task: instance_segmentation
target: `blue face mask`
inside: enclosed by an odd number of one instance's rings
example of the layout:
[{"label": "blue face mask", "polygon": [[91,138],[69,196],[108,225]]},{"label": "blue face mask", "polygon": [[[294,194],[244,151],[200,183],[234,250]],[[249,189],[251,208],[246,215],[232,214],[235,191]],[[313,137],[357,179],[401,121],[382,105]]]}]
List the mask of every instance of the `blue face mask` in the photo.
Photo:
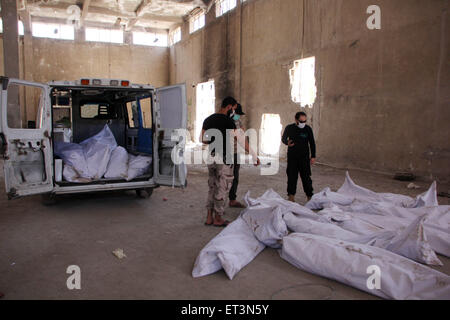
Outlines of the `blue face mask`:
[{"label": "blue face mask", "polygon": [[240,115],[235,114],[233,117],[234,122],[235,121],[238,121],[240,119]]}]

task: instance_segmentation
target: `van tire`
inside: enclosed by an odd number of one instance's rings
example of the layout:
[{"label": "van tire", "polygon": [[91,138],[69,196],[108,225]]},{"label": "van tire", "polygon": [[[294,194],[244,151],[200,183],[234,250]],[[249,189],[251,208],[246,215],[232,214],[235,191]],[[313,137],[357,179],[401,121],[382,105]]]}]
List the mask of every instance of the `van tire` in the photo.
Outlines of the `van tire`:
[{"label": "van tire", "polygon": [[136,193],[139,198],[143,198],[144,199],[150,198],[153,192],[153,188],[145,188],[143,189],[136,189]]},{"label": "van tire", "polygon": [[41,195],[41,201],[43,205],[48,206],[55,205],[56,203],[56,195],[52,193],[46,193]]}]

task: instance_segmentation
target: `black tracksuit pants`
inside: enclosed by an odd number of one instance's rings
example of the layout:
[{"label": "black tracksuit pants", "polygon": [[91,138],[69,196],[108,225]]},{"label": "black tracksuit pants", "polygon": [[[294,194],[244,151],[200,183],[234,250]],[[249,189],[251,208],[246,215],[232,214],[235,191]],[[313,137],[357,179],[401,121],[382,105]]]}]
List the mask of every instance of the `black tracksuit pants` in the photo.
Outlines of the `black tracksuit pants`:
[{"label": "black tracksuit pants", "polygon": [[311,171],[310,160],[309,156],[288,156],[287,172],[288,180],[288,186],[287,191],[289,195],[295,195],[297,190],[297,186],[298,176],[300,175],[302,181],[303,189],[305,193],[308,197],[312,197],[313,191],[311,176]]}]

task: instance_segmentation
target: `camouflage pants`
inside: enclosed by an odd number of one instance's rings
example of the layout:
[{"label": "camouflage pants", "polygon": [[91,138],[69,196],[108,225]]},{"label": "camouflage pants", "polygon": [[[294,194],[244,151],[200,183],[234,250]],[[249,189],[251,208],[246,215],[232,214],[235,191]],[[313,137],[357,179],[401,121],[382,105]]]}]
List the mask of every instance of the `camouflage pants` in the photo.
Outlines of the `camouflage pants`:
[{"label": "camouflage pants", "polygon": [[209,190],[208,195],[207,206],[208,210],[214,210],[216,214],[220,215],[220,216],[224,214],[225,203],[233,181],[234,177],[233,169],[233,165],[217,164],[216,163],[208,165],[209,176],[208,181]]}]

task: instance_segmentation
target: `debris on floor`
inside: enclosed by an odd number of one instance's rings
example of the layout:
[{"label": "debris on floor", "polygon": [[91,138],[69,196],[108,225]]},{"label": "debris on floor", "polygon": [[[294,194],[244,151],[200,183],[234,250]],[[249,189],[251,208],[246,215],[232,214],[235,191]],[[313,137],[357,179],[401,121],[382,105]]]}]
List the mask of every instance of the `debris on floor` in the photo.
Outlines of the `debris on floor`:
[{"label": "debris on floor", "polygon": [[117,249],[112,252],[118,259],[122,259],[126,257],[125,253],[124,253],[123,249],[117,248],[119,249]]},{"label": "debris on floor", "polygon": [[410,182],[407,186],[408,189],[418,189],[421,187],[417,185],[411,182],[411,184]]},{"label": "debris on floor", "polygon": [[450,189],[448,192],[444,192],[442,191],[438,193],[438,196],[441,197],[445,197],[450,198]]},{"label": "debris on floor", "polygon": [[404,181],[412,181],[416,179],[415,175],[409,172],[399,172],[395,174],[394,178],[395,180]]},{"label": "debris on floor", "polygon": [[[338,191],[334,192],[327,188],[318,193],[304,206],[286,200],[271,189],[256,199],[251,198],[248,192],[244,199],[247,205],[238,218],[207,244],[197,257],[192,273],[193,277],[199,277],[214,273],[223,268],[231,280],[267,246],[278,249],[282,258],[302,270],[338,281],[383,298],[396,299],[450,299],[450,277],[425,265],[442,265],[435,252],[450,257],[450,206],[438,206],[435,181],[428,190],[414,198],[402,195],[389,193],[377,193],[357,185],[351,179],[347,172],[345,182]],[[381,270],[379,288],[374,289],[369,286],[369,268],[374,266]],[[311,209],[320,210],[316,213]]]}]

